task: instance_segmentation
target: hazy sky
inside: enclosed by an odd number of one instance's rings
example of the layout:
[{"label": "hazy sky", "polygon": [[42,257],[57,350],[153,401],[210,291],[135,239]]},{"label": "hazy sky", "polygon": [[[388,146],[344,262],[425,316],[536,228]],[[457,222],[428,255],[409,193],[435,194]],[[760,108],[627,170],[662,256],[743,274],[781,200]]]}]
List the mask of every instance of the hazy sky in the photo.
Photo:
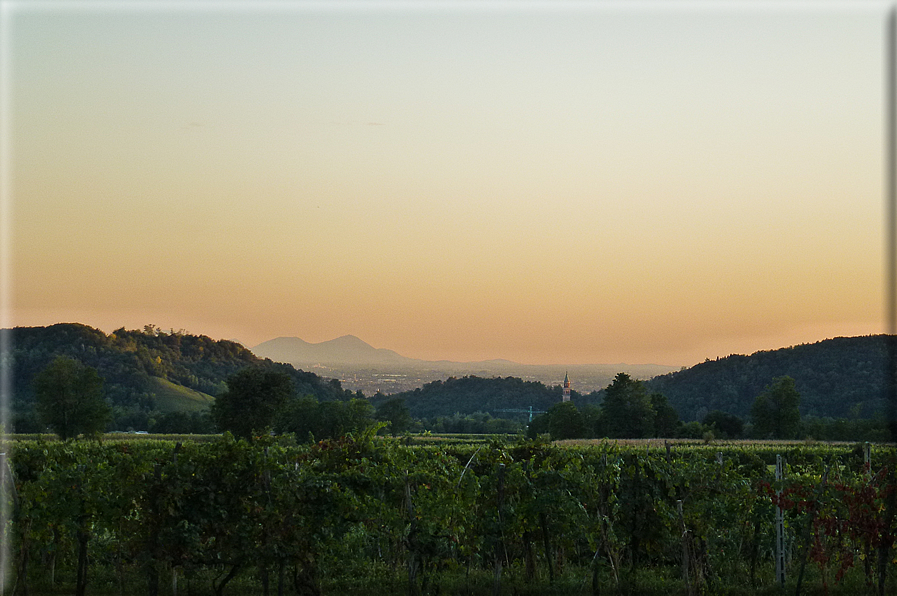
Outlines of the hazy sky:
[{"label": "hazy sky", "polygon": [[81,322],[108,331],[154,324],[254,345],[278,336],[297,336],[314,343],[349,334],[410,357],[459,360],[505,358],[528,363],[657,363],[686,366],[714,357],[817,341],[831,336],[884,333],[885,19],[888,2],[731,3],[697,3],[266,3],[103,4],[3,2],[6,292],[5,326]]}]

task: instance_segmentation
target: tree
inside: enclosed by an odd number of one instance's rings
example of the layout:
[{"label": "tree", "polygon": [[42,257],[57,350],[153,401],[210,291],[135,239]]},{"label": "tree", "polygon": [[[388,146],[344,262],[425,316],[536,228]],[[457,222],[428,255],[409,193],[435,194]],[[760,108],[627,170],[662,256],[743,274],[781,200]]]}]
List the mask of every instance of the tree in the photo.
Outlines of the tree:
[{"label": "tree", "polygon": [[653,433],[655,437],[661,437],[668,438],[676,436],[680,422],[678,413],[672,406],[668,404],[667,399],[662,393],[652,393],[650,396],[650,402],[655,414],[654,415]]},{"label": "tree", "polygon": [[111,419],[111,407],[104,401],[103,380],[95,368],[85,366],[72,358],[60,356],[35,376],[33,384],[36,398],[36,407],[39,418],[62,439],[76,438],[80,434],[89,435],[101,433]]},{"label": "tree", "polygon": [[293,385],[292,378],[284,372],[253,367],[248,367],[239,371],[227,379],[227,391],[216,398],[211,408],[211,416],[221,431],[229,431],[236,436],[248,439],[273,427],[276,418],[293,393]]},{"label": "tree", "polygon": [[400,398],[394,398],[388,400],[377,407],[375,415],[376,419],[387,423],[387,430],[390,434],[395,435],[402,432],[410,427],[412,420],[404,399]]},{"label": "tree", "polygon": [[552,440],[559,440],[581,438],[584,434],[584,427],[582,417],[575,405],[571,402],[562,402],[556,404],[549,409],[546,415],[548,418],[548,429]]},{"label": "tree", "polygon": [[579,409],[583,428],[583,436],[586,438],[593,438],[603,436],[602,430],[603,426],[600,407],[591,404],[587,404]]},{"label": "tree", "polygon": [[535,439],[540,435],[548,434],[549,430],[549,417],[547,413],[535,416],[529,423],[526,429],[526,436],[530,439]]},{"label": "tree", "polygon": [[292,400],[285,408],[278,424],[279,431],[295,433],[298,441],[330,439],[336,438],[352,433],[362,433],[373,425],[373,406],[365,399],[352,399],[348,401],[340,401],[334,400],[319,402],[311,395]]},{"label": "tree", "polygon": [[656,414],[652,406],[651,400],[643,383],[637,380],[633,380],[628,374],[622,372],[617,374],[612,383],[606,388],[604,400],[601,405],[603,424],[608,436],[612,438],[644,438],[653,435]]},{"label": "tree", "polygon": [[318,408],[318,402],[313,395],[306,395],[291,400],[284,410],[284,413],[277,422],[277,428],[278,432],[294,433],[298,441],[319,440],[326,437],[321,436],[321,423]]},{"label": "tree", "polygon": [[713,410],[706,415],[703,420],[703,424],[715,431],[715,435],[720,438],[731,439],[735,439],[740,437],[743,431],[743,421],[735,415],[719,410]]},{"label": "tree", "polygon": [[755,400],[751,409],[751,415],[754,427],[754,435],[759,438],[787,439],[796,437],[800,427],[800,393],[796,390],[794,379],[787,376],[775,378]]}]

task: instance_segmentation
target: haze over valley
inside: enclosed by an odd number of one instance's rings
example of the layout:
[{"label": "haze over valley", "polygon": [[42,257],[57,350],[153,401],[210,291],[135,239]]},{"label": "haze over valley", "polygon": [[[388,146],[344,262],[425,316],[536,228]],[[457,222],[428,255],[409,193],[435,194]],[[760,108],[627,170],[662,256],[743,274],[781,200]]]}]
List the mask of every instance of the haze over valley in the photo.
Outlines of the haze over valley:
[{"label": "haze over valley", "polygon": [[327,378],[339,378],[343,387],[370,396],[378,392],[389,394],[412,390],[430,382],[453,376],[505,377],[512,376],[528,381],[537,381],[549,386],[560,385],[568,373],[577,391],[587,393],[605,388],[617,373],[626,372],[635,378],[646,379],[681,368],[654,364],[552,364],[532,365],[497,359],[471,362],[431,361],[405,357],[392,350],[373,347],[357,337],[348,335],[324,342],[310,343],[296,337],[282,337],[267,341],[250,349],[256,356],[290,364],[297,368],[310,371]]}]

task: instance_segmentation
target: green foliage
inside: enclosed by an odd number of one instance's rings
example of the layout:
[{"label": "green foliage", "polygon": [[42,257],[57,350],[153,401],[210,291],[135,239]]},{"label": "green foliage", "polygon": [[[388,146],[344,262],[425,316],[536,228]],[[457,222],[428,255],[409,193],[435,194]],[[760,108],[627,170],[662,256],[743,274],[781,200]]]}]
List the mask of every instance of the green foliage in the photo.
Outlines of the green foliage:
[{"label": "green foliage", "polygon": [[211,416],[220,430],[228,431],[242,438],[249,438],[273,428],[277,416],[287,403],[293,392],[292,380],[290,376],[279,371],[267,370],[249,367],[242,370],[229,378],[227,382],[228,390],[216,399],[211,408]]},{"label": "green foliage", "polygon": [[113,407],[112,429],[136,428],[148,430],[150,422],[164,413],[175,411],[204,411],[214,398],[227,390],[226,379],[248,366],[277,371],[290,376],[298,395],[311,394],[321,401],[347,401],[356,395],[341,388],[339,381],[327,381],[312,373],[295,369],[291,366],[260,359],[239,344],[173,330],[167,332],[148,324],[143,330],[119,329],[108,335],[99,330],[80,324],[59,324],[46,327],[19,327],[0,331],[4,335],[12,334],[12,418],[19,431],[36,430],[34,377],[58,356],[70,357],[96,369],[103,379],[106,398]]},{"label": "green foliage", "polygon": [[459,378],[450,377],[444,381],[435,381],[426,384],[421,388],[388,396],[378,395],[370,399],[377,406],[389,399],[403,399],[412,417],[422,419],[452,416],[456,413],[467,415],[477,412],[485,412],[495,416],[501,409],[525,409],[531,407],[536,410],[544,411],[561,400],[561,390],[559,386],[550,388],[538,382],[526,381],[513,377],[488,379],[474,376],[467,376]]},{"label": "green foliage", "polygon": [[362,434],[376,426],[373,416],[374,409],[367,399],[354,399],[344,402],[338,401],[318,402],[313,396],[303,396],[288,403],[280,414],[275,428],[278,432],[291,433],[300,441],[337,439],[349,434]]},{"label": "green foliage", "polygon": [[548,430],[552,440],[559,440],[580,438],[585,435],[585,427],[583,423],[582,417],[575,405],[571,402],[561,402],[551,407],[546,414],[548,421]]},{"label": "green foliage", "polygon": [[603,424],[601,408],[595,405],[587,404],[579,408],[584,437],[595,438],[604,436],[603,428]]},{"label": "green foliage", "polygon": [[196,412],[207,411],[215,399],[213,396],[203,393],[158,377],[151,377],[148,389],[154,394],[154,407],[161,412]]},{"label": "green foliage", "polygon": [[675,409],[669,404],[666,397],[659,393],[651,393],[650,398],[651,406],[654,412],[653,429],[653,436],[658,437],[675,437],[680,423],[679,416]]},{"label": "green foliage", "polygon": [[632,379],[628,374],[622,372],[617,374],[613,382],[606,388],[602,408],[603,425],[609,438],[640,438],[653,436],[656,414],[652,405],[652,399],[648,394],[644,384],[640,381]]},{"label": "green foliage", "polygon": [[684,424],[678,429],[677,436],[681,438],[698,439],[702,439],[710,429],[706,426],[696,421],[692,421]]},{"label": "green foliage", "polygon": [[404,399],[400,398],[391,398],[381,403],[376,408],[375,418],[386,423],[386,430],[391,434],[395,436],[405,431],[410,427],[412,420]]},{"label": "green foliage", "polygon": [[[502,593],[771,593],[774,505],[786,510],[786,541],[794,546],[788,577],[795,577],[803,555],[819,571],[807,592],[836,594],[835,584],[844,583],[843,593],[867,593],[876,582],[892,594],[893,580],[885,585],[877,565],[864,565],[862,559],[883,561],[890,578],[897,567],[887,555],[897,532],[897,520],[888,502],[896,489],[894,450],[875,446],[869,467],[852,447],[674,447],[671,452],[604,445],[564,449],[538,441],[440,447],[404,447],[397,441],[376,437],[374,427],[354,436],[301,445],[268,436],[251,443],[226,434],[210,442],[133,441],[104,443],[21,441],[10,459],[17,498],[6,535],[12,570],[20,592],[71,593],[79,552],[85,552],[88,577],[116,576],[115,593],[164,593],[161,583],[174,570],[190,593],[263,593],[260,578],[288,579],[287,593],[368,593],[375,584],[392,593],[492,593],[492,583],[465,583],[503,565]],[[786,479],[777,483],[768,465],[780,453],[786,458]],[[682,550],[689,552],[688,589],[682,580]],[[56,585],[49,586],[50,569],[56,569]],[[657,574],[647,586],[641,573]]]},{"label": "green foliage", "polygon": [[655,377],[646,382],[650,390],[663,393],[685,421],[700,420],[712,410],[722,410],[746,420],[756,396],[761,393],[772,378],[787,376],[793,378],[802,398],[801,413],[820,418],[867,419],[884,412],[885,374],[889,360],[888,335],[842,337],[775,350],[760,351],[750,355],[734,355],[704,362],[681,371]]},{"label": "green foliage", "polygon": [[869,419],[820,418],[813,416],[802,416],[800,436],[825,441],[864,441],[883,442],[891,440],[891,435],[888,431],[886,420],[881,414]]},{"label": "green foliage", "polygon": [[94,368],[85,366],[71,358],[59,356],[34,378],[34,389],[37,401],[36,409],[40,419],[62,439],[76,438],[80,435],[96,435],[104,430],[111,416],[111,411],[103,396],[103,380]]},{"label": "green foliage", "polygon": [[778,377],[761,394],[757,396],[751,409],[754,436],[760,438],[786,439],[795,438],[800,428],[800,414],[799,407],[801,399],[800,393],[796,390],[794,380],[789,377]]},{"label": "green foliage", "polygon": [[543,434],[550,434],[552,440],[601,437],[622,438],[670,437],[679,436],[681,426],[677,413],[667,402],[663,395],[656,393],[648,395],[643,382],[632,379],[627,373],[619,373],[611,384],[603,391],[604,399],[600,407],[586,403],[580,410],[573,401],[558,403],[549,408],[548,412],[532,420],[527,429],[526,437],[535,438]]},{"label": "green foliage", "polygon": [[148,426],[149,432],[156,434],[185,434],[202,435],[215,433],[217,429],[208,411],[200,412],[184,412],[176,411],[162,414],[150,420]]},{"label": "green foliage", "polygon": [[714,410],[706,415],[702,421],[703,425],[713,430],[716,437],[726,439],[736,439],[741,438],[744,425],[743,421],[738,417],[728,413],[717,410]]},{"label": "green foliage", "polygon": [[524,429],[526,425],[525,421],[494,417],[484,412],[475,412],[468,415],[457,413],[451,416],[422,421],[422,425],[425,430],[433,433],[470,434],[488,435],[493,434],[515,434]]}]

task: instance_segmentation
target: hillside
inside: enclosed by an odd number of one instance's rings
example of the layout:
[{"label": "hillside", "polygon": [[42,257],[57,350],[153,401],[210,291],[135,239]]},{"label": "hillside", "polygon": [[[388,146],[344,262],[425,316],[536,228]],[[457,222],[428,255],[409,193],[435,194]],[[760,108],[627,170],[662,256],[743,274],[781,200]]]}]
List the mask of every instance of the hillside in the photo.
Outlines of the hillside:
[{"label": "hillside", "polygon": [[32,379],[58,355],[68,356],[97,369],[103,379],[106,396],[113,406],[115,421],[113,428],[146,428],[148,420],[154,416],[174,411],[203,412],[215,397],[226,390],[226,378],[247,366],[273,367],[291,375],[297,395],[312,395],[321,401],[349,399],[353,394],[342,389],[339,381],[323,379],[315,374],[260,358],[238,343],[175,332],[165,332],[152,326],[139,330],[118,329],[109,335],[83,324],[68,323],[43,327],[20,327],[0,330],[0,334],[12,334],[12,408],[14,424],[19,430],[32,429],[36,423],[33,411]]},{"label": "hillside", "polygon": [[[645,382],[649,391],[663,394],[683,421],[700,420],[711,410],[722,410],[747,420],[754,400],[776,377],[791,376],[802,399],[800,408],[802,415],[824,418],[867,419],[883,413],[884,377],[888,358],[887,347],[888,335],[836,338],[815,343],[706,361],[691,368],[651,378]],[[394,394],[388,397],[403,398],[413,417],[431,417],[486,412],[496,416],[512,416],[501,413],[502,409],[528,409],[545,410],[560,400],[560,387],[513,378],[481,378],[470,376],[431,382],[419,389]],[[578,406],[601,403],[604,393],[603,389],[585,394],[573,393],[573,402]],[[385,395],[372,401],[386,400]]]},{"label": "hillside", "polygon": [[215,397],[158,377],[150,377],[150,388],[155,397],[155,405],[158,410],[165,413],[169,412],[202,411],[211,406]]},{"label": "hillside", "polygon": [[483,378],[468,376],[459,378],[451,377],[443,381],[434,381],[412,391],[404,392],[388,396],[377,396],[371,400],[375,406],[389,399],[398,398],[403,399],[411,415],[418,418],[430,418],[444,416],[451,416],[456,413],[466,415],[478,412],[488,413],[496,417],[521,418],[525,415],[519,412],[512,415],[501,410],[525,410],[531,408],[543,411],[562,400],[560,386],[548,387],[539,382],[525,381],[518,378]]},{"label": "hillside", "polygon": [[887,345],[888,335],[856,337],[842,337],[775,350],[757,352],[751,355],[734,355],[702,363],[685,370],[656,377],[647,382],[649,389],[664,394],[684,421],[700,419],[708,412],[719,409],[747,419],[753,401],[776,376],[791,376],[801,396],[801,413],[805,416],[848,418],[869,418],[882,411],[885,373],[888,359]]},{"label": "hillside", "polygon": [[[171,412],[204,412],[215,396],[226,390],[226,379],[245,366],[273,367],[291,375],[298,395],[312,395],[320,401],[345,400],[356,395],[344,389],[339,381],[259,357],[235,342],[160,330],[148,325],[144,330],[118,330],[110,334],[81,324],[60,324],[51,326],[0,330],[4,334],[12,334],[13,398],[11,404],[16,428],[23,431],[34,427],[32,379],[58,355],[67,355],[97,369],[103,378],[107,397],[112,403],[116,420],[114,428],[146,428],[149,419]],[[871,418],[882,411],[888,335],[833,339],[781,349],[710,360],[685,370],[654,377],[646,382],[649,391],[662,393],[683,421],[700,420],[709,411],[722,410],[747,419],[754,399],[776,376],[792,376],[802,397],[801,411],[804,416],[843,418]],[[416,389],[371,398],[375,406],[389,397],[403,398],[413,416],[423,418],[487,412],[494,416],[519,417],[501,410],[526,409],[545,410],[561,399],[558,384],[507,376],[483,377],[464,375],[429,381]],[[373,349],[387,359],[392,351],[377,351],[357,338],[347,336],[333,341],[328,348],[368,353]],[[572,399],[578,405],[600,403],[604,391],[590,390],[580,384]],[[560,370],[550,373],[562,379]]]}]

